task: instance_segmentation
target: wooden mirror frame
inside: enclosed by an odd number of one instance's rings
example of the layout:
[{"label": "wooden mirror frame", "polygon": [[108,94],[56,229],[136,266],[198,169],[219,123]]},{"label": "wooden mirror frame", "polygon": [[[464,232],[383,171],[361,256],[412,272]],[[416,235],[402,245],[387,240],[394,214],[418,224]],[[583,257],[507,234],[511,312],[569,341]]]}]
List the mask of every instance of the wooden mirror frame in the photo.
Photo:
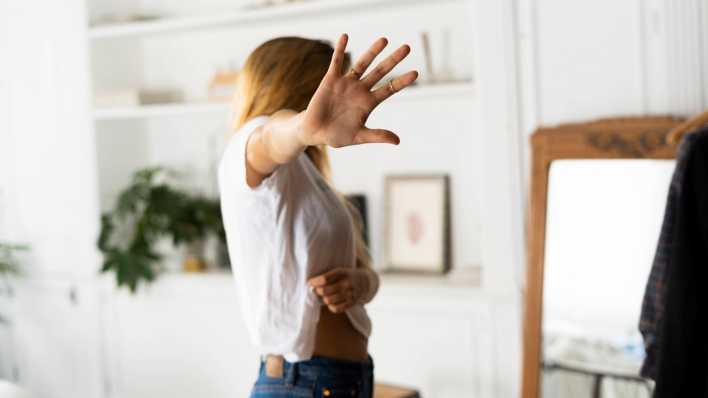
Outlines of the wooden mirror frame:
[{"label": "wooden mirror frame", "polygon": [[540,128],[531,136],[532,160],[528,225],[528,251],[524,305],[522,377],[521,398],[538,398],[540,394],[541,376],[542,320],[545,242],[548,181],[551,163],[556,160],[569,159],[675,159],[676,146],[667,142],[667,136],[672,129],[681,123],[681,120],[671,117],[631,117],[606,119],[585,123],[568,124],[550,128]]}]

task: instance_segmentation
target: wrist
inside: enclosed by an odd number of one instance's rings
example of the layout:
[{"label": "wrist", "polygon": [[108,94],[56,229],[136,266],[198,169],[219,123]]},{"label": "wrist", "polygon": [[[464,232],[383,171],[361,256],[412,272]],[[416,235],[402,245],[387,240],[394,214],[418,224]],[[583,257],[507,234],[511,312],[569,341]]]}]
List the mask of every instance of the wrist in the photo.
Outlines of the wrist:
[{"label": "wrist", "polygon": [[302,140],[300,136],[301,126],[302,122],[299,114],[289,110],[282,110],[275,113],[271,119],[272,123],[265,125],[262,134],[263,139],[268,149],[272,159],[279,164],[285,164],[296,158],[307,146]]},{"label": "wrist", "polygon": [[356,268],[356,275],[360,289],[356,302],[363,305],[371,301],[378,291],[378,277],[374,270],[370,268]]},{"label": "wrist", "polygon": [[313,135],[310,128],[306,122],[305,111],[301,112],[294,116],[294,139],[297,145],[301,146],[303,149],[309,146],[318,145],[312,141]]}]

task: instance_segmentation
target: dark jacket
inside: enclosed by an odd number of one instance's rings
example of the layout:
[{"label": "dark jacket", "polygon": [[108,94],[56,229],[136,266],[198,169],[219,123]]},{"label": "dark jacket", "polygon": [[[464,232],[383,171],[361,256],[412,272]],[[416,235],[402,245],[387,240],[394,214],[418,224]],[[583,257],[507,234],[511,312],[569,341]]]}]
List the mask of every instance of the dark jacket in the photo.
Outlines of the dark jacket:
[{"label": "dark jacket", "polygon": [[644,340],[646,356],[640,372],[643,377],[656,379],[656,365],[658,358],[659,337],[663,320],[665,300],[666,276],[666,270],[673,254],[673,243],[675,231],[676,216],[683,191],[688,155],[692,150],[696,135],[687,135],[679,147],[676,159],[676,164],[670,184],[660,235],[645,291],[640,315],[639,328]]},{"label": "dark jacket", "polygon": [[673,225],[669,236],[664,237],[669,248],[663,272],[663,293],[655,298],[662,316],[656,325],[658,333],[655,338],[655,398],[693,397],[708,397],[708,129],[703,129],[686,136],[676,167],[683,165],[678,177],[679,191],[672,209],[673,214],[665,219],[671,221]]}]

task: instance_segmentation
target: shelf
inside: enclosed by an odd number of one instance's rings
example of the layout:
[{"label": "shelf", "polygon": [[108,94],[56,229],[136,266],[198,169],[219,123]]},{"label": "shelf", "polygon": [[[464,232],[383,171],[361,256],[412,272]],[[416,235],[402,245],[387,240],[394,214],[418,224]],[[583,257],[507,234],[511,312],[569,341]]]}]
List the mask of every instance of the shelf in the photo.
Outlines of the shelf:
[{"label": "shelf", "polygon": [[98,121],[103,120],[151,118],[153,117],[198,114],[206,114],[227,113],[229,110],[229,103],[194,102],[193,103],[154,104],[129,107],[101,108],[94,109],[94,119]]},{"label": "shelf", "polygon": [[[94,110],[94,119],[98,121],[152,118],[166,116],[176,116],[200,114],[228,114],[230,103],[193,102],[191,103],[155,104],[132,107],[100,108]],[[412,101],[444,98],[448,100],[470,99],[474,98],[474,84],[470,82],[457,83],[433,84],[414,86],[406,89],[392,97],[391,101]]]},{"label": "shelf", "polygon": [[[381,286],[376,300],[370,304],[375,309],[384,309],[394,307],[426,309],[434,308],[441,311],[463,312],[481,304],[495,302],[500,303],[506,301],[497,295],[486,291],[476,284],[449,276],[411,276],[380,273]],[[160,275],[155,283],[151,283],[140,290],[142,294],[147,294],[153,297],[173,298],[176,293],[205,297],[235,297],[234,276],[228,269],[201,273],[195,273],[173,272]],[[129,294],[127,290],[121,289],[125,294]],[[109,279],[108,284],[114,283]]]},{"label": "shelf", "polygon": [[[291,18],[311,16],[315,14],[370,11],[376,9],[427,3],[426,0],[309,0],[297,3],[248,9],[206,16],[184,17],[168,17],[146,21],[110,24],[94,26],[89,28],[89,38],[94,39],[99,39],[146,35],[211,28],[234,28],[256,23],[273,22],[287,18]],[[436,3],[462,1],[460,0],[440,0]]]}]

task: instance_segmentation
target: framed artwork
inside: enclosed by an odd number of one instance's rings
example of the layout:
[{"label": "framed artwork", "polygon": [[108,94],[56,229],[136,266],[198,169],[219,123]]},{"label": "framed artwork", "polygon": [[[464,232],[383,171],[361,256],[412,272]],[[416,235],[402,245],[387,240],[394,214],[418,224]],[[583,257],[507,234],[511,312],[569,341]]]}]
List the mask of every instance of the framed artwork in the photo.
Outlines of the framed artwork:
[{"label": "framed artwork", "polygon": [[385,181],[385,271],[420,273],[444,273],[450,269],[450,238],[449,177],[445,175],[427,175],[411,176],[388,176]]}]

